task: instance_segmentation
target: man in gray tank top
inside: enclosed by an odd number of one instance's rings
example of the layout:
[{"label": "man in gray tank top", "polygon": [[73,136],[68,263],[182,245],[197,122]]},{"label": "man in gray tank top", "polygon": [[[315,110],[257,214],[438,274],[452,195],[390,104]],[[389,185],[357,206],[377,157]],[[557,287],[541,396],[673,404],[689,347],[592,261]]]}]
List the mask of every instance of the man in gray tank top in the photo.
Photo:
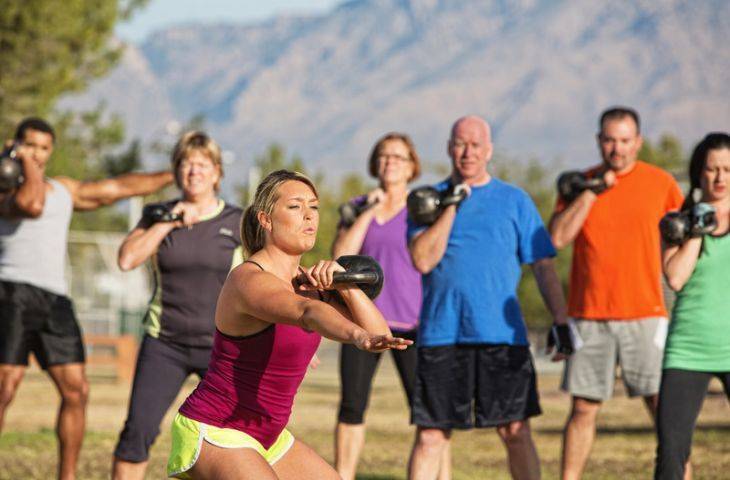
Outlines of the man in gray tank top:
[{"label": "man in gray tank top", "polygon": [[28,364],[29,353],[33,352],[41,367],[46,370],[56,386],[62,399],[56,428],[60,446],[59,479],[74,479],[85,426],[85,409],[89,389],[84,368],[84,349],[80,329],[64,282],[64,263],[67,235],[73,210],[92,210],[128,197],[153,193],[173,181],[173,173],[128,174],[109,179],[84,182],[65,177],[49,178],[44,177],[45,168],[54,148],[55,135],[51,126],[42,119],[31,118],[19,123],[15,137],[25,180],[12,191],[0,192],[0,431],[5,413],[15,394]]}]

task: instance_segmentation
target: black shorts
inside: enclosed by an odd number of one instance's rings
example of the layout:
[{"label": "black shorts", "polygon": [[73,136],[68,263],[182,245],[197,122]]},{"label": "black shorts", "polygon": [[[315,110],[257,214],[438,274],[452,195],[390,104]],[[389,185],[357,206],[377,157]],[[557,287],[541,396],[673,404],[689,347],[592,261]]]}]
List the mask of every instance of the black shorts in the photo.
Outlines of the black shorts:
[{"label": "black shorts", "polygon": [[65,296],[55,294],[29,284],[0,281],[0,364],[28,365],[29,352],[33,352],[42,369],[46,369],[50,366],[72,363],[83,363],[85,359],[81,330],[75,317],[71,301]]},{"label": "black shorts", "polygon": [[433,347],[419,347],[415,389],[411,421],[421,427],[445,429],[460,429],[492,427],[526,419],[541,414],[535,372],[529,347],[505,345],[450,345]]}]

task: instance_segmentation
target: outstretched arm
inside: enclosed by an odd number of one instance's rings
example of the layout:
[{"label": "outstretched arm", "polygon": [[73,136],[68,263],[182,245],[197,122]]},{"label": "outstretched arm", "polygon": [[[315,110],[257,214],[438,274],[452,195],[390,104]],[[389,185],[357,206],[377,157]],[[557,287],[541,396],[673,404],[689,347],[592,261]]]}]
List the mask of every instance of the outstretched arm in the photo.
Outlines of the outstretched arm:
[{"label": "outstretched arm", "polygon": [[[256,268],[244,265],[233,270],[226,281],[220,296],[216,321],[222,331],[236,335],[245,335],[253,333],[251,325],[241,325],[241,315],[247,315],[268,323],[281,323],[299,326],[319,333],[327,338],[343,343],[352,343],[364,350],[377,351],[393,348],[404,349],[412,342],[401,339],[395,339],[390,335],[378,335],[372,334],[344,316],[335,308],[327,303],[295,293],[287,283],[270,273],[254,270]],[[253,331],[259,330],[261,325],[253,325]]]},{"label": "outstretched arm", "polygon": [[300,268],[302,274],[308,279],[299,289],[317,288],[324,289],[329,297],[327,303],[334,307],[341,315],[365,329],[368,333],[380,335],[390,335],[391,332],[382,314],[369,297],[357,286],[344,284],[337,287],[338,299],[331,289],[335,288],[333,281],[335,272],[344,271],[343,267],[334,261],[326,261],[322,260],[308,269]]},{"label": "outstretched arm", "polygon": [[63,184],[70,192],[75,210],[93,210],[132,196],[150,194],[171,183],[174,178],[170,171],[151,173],[131,173],[112,178],[95,181],[80,181],[65,177],[58,177],[57,180]]}]

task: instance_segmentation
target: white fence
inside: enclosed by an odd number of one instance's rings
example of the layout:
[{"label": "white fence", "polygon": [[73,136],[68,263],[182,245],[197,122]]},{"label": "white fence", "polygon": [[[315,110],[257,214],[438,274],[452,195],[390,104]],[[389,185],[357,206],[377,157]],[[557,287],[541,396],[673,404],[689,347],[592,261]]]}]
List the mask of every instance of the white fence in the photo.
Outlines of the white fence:
[{"label": "white fence", "polygon": [[122,272],[117,266],[117,252],[125,235],[124,233],[72,231],[69,234],[66,272],[70,295],[85,333],[103,335],[117,335],[121,333],[136,333],[143,313],[151,295],[151,276],[146,265],[129,272]]}]

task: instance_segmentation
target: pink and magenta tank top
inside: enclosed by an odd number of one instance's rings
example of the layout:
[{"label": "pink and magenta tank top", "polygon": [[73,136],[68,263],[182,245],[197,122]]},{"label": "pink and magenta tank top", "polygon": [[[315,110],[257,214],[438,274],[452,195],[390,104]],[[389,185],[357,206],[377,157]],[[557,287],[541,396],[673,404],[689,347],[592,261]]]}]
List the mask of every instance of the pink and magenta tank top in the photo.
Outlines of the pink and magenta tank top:
[{"label": "pink and magenta tank top", "polygon": [[230,428],[245,432],[255,438],[266,448],[270,447],[287,424],[291,413],[294,398],[308,367],[309,362],[319,346],[321,336],[315,332],[308,332],[297,326],[282,324],[273,324],[260,332],[246,337],[231,337],[216,330],[209,368],[205,376],[180,409],[180,413],[188,418],[221,428]]}]

